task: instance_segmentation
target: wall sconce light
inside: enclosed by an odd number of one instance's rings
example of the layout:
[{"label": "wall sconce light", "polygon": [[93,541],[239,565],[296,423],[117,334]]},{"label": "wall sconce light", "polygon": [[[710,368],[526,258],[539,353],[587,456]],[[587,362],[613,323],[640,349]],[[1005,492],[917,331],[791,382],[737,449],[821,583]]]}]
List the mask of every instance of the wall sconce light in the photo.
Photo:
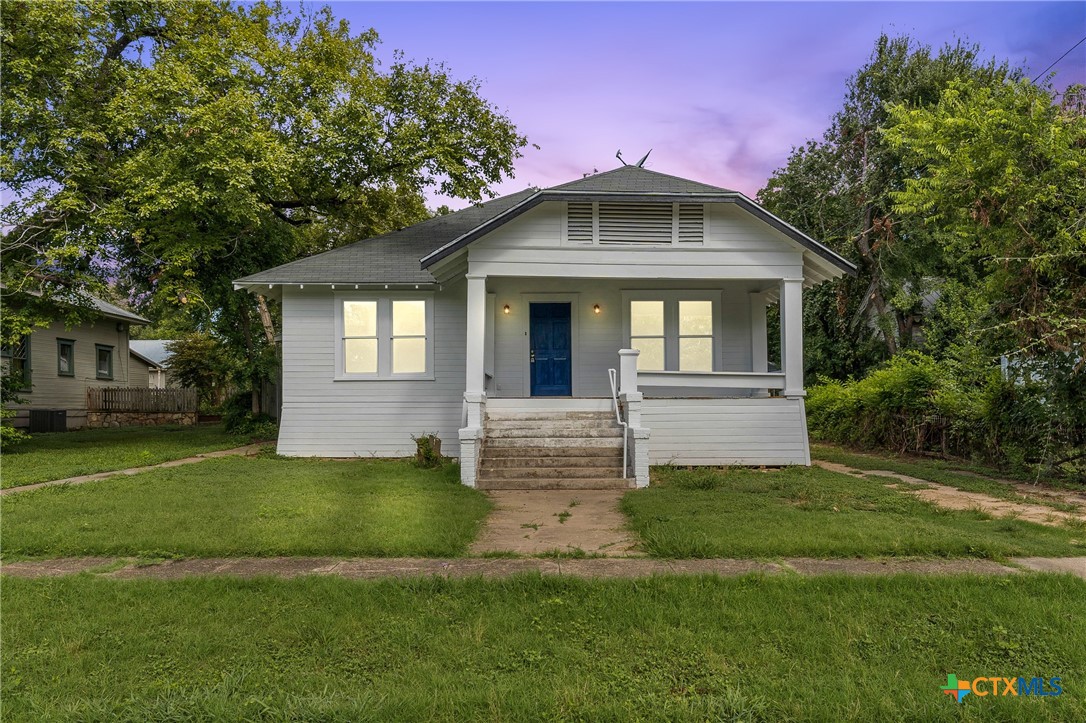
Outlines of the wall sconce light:
[{"label": "wall sconce light", "polygon": [[598,315],[601,313],[601,308],[599,304],[595,304],[593,307],[593,312]]},{"label": "wall sconce light", "polygon": [[503,307],[503,312],[505,315],[509,315],[511,311],[510,306],[506,303]]}]

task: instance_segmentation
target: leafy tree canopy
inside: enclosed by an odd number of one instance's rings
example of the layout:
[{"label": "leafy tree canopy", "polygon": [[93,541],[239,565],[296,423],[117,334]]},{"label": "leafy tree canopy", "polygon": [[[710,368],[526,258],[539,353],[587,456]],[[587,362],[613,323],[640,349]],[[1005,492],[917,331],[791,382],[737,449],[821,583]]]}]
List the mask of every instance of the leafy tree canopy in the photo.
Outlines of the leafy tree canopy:
[{"label": "leafy tree canopy", "polygon": [[525,141],[510,121],[480,96],[476,80],[454,80],[441,64],[414,64],[399,56],[385,68],[373,56],[378,37],[372,29],[356,35],[327,8],[288,12],[278,3],[237,4],[203,0],[173,3],[91,0],[59,3],[5,2],[0,8],[4,90],[0,113],[0,181],[7,191],[3,210],[4,338],[55,317],[72,292],[128,276],[162,305],[197,309],[195,315],[229,330],[240,324],[229,304],[251,306],[251,300],[227,300],[230,279],[342,243],[349,231],[354,239],[416,221],[425,215],[421,193],[427,186],[467,200],[489,195],[489,186],[510,173]]},{"label": "leafy tree canopy", "polygon": [[805,299],[807,362],[810,371],[840,378],[861,373],[875,362],[913,344],[915,322],[936,281],[959,275],[960,269],[947,269],[946,258],[929,228],[917,219],[896,217],[892,196],[916,170],[900,149],[887,141],[883,132],[893,121],[888,106],[905,102],[916,108],[934,105],[950,82],[967,77],[982,86],[997,85],[1018,74],[1005,64],[981,59],[980,47],[958,42],[935,51],[904,36],[892,38],[884,35],[878,39],[869,61],[849,79],[843,103],[822,139],[794,148],[786,165],[774,173],[757,197],[769,210],[815,236],[858,265],[860,276],[822,287]]},{"label": "leafy tree canopy", "polygon": [[889,144],[922,173],[905,180],[903,188],[892,193],[897,212],[918,217],[952,255],[981,269],[984,296],[992,311],[984,330],[1003,353],[1022,352],[1031,357],[1071,353],[1081,361],[1086,348],[1086,115],[1083,111],[1083,88],[1071,88],[1061,105],[1049,91],[1025,80],[992,86],[961,79],[950,84],[934,105],[918,106],[902,102],[889,109],[891,122],[886,134]]}]

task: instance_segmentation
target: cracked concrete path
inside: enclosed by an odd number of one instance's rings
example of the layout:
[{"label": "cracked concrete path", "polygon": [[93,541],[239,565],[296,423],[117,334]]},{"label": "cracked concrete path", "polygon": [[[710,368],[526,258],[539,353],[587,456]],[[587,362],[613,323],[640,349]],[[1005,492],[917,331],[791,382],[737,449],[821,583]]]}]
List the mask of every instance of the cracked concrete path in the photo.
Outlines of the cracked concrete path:
[{"label": "cracked concrete path", "polygon": [[84,475],[63,479],[6,488],[0,490],[0,495],[4,495],[33,490],[49,486],[81,484],[120,475],[132,475],[155,469],[173,467],[195,463],[214,458],[243,455],[248,456],[255,455],[266,443],[257,443],[231,449],[214,451],[151,465]]},{"label": "cracked concrete path", "polygon": [[811,463],[830,471],[861,478],[870,475],[888,478],[907,485],[916,485],[915,489],[888,484],[903,493],[912,495],[941,507],[956,510],[979,510],[997,517],[1010,517],[1049,526],[1059,526],[1066,522],[1086,522],[1086,511],[1068,512],[1037,504],[994,497],[983,493],[966,491],[946,485],[887,470],[860,470],[842,464],[816,459]]},{"label": "cracked concrete path", "polygon": [[626,490],[504,490],[487,492],[495,506],[485,522],[483,530],[470,549],[472,554],[502,553],[537,554],[556,552],[565,554],[583,552],[587,554],[620,557],[636,554],[636,541],[626,527],[626,519],[619,509],[619,502]]},{"label": "cracked concrete path", "polygon": [[112,579],[150,579],[171,580],[203,576],[292,578],[309,575],[334,576],[349,579],[404,578],[424,576],[501,578],[517,574],[532,573],[592,579],[641,578],[657,575],[715,575],[727,577],[753,573],[775,574],[880,576],[906,573],[928,575],[1009,575],[1026,571],[1044,573],[1069,573],[1086,580],[1086,558],[1014,558],[1007,564],[977,559],[834,559],[788,558],[772,562],[742,559],[665,560],[642,558],[459,558],[455,559],[290,557],[270,558],[204,558],[147,563],[129,558],[88,557],[8,562],[0,566],[0,574],[24,578],[48,578],[85,573]]}]

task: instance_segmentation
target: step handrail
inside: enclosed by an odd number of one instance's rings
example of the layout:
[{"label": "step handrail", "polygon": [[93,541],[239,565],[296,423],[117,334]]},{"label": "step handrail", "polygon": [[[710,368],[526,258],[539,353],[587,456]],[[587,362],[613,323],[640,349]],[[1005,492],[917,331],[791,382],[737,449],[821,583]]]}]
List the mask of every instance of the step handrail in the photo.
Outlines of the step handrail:
[{"label": "step handrail", "polygon": [[616,369],[610,368],[608,372],[610,383],[613,405],[617,423],[623,428],[623,479],[627,479],[628,455],[627,447],[628,431],[628,423],[621,418],[617,394],[617,373]]}]

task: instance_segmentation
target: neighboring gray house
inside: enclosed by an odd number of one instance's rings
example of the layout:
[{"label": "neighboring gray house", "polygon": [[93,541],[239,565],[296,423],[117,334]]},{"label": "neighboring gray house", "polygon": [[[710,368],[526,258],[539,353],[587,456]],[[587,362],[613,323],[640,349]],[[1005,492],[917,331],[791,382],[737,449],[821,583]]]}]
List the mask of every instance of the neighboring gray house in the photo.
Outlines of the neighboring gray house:
[{"label": "neighboring gray house", "polygon": [[96,319],[69,329],[61,322],[55,322],[47,327],[36,329],[16,345],[1,349],[3,374],[15,374],[22,378],[24,391],[20,395],[25,403],[8,405],[18,413],[12,421],[13,426],[24,427],[29,425],[29,409],[66,410],[66,427],[71,430],[85,426],[87,417],[87,388],[96,387],[147,386],[146,366],[138,360],[132,360],[129,351],[129,329],[131,325],[149,325],[149,320],[93,296],[89,301],[99,313]]},{"label": "neighboring gray house", "polygon": [[[852,264],[739,193],[627,165],[548,189],[531,189],[237,280],[234,286],[280,299],[283,313],[283,399],[278,452],[283,455],[340,457],[405,456],[414,453],[413,436],[433,432],[442,439],[444,453],[460,458],[463,483],[487,488],[627,486],[647,484],[649,463],[780,465],[810,463],[803,398],[802,289],[856,271]],[[782,372],[768,371],[766,306],[780,301]]]},{"label": "neighboring gray house", "polygon": [[130,341],[130,354],[142,364],[147,369],[148,382],[146,386],[150,388],[163,389],[171,385],[169,375],[169,359],[170,353],[166,347],[170,340],[156,340],[134,339]]}]

